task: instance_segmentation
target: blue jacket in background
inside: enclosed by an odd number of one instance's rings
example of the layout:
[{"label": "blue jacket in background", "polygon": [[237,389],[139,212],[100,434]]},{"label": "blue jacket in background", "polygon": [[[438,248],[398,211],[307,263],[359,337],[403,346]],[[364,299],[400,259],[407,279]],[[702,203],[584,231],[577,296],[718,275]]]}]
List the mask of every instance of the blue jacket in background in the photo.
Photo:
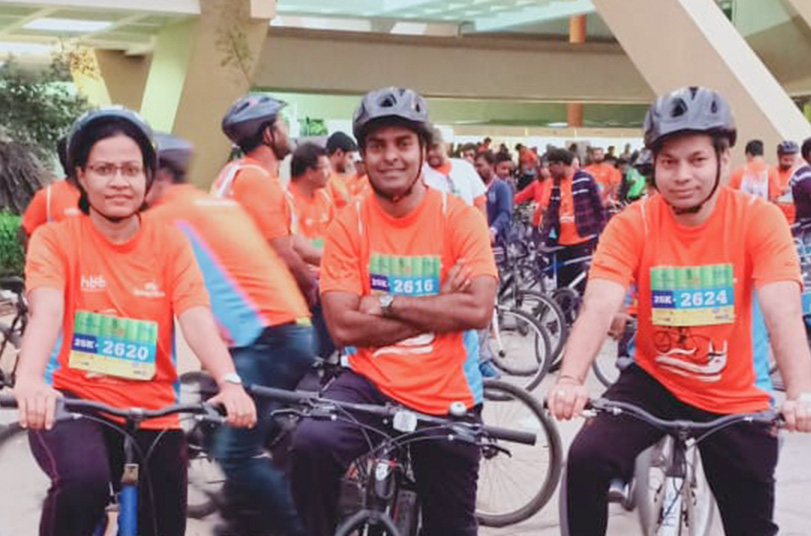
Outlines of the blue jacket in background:
[{"label": "blue jacket in background", "polygon": [[504,181],[495,177],[487,190],[487,209],[488,221],[490,228],[496,230],[496,240],[500,241],[506,238],[511,224],[513,208],[513,196],[511,187]]}]

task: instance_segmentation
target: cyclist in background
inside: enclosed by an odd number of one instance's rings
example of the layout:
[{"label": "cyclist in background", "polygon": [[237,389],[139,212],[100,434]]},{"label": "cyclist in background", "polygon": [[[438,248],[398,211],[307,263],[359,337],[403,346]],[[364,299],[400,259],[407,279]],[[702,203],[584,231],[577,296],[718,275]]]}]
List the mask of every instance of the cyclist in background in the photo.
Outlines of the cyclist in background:
[{"label": "cyclist in background", "polygon": [[326,148],[331,168],[331,172],[328,183],[328,189],[336,208],[341,208],[347,205],[354,195],[350,189],[350,183],[353,191],[357,187],[356,183],[358,179],[354,163],[358,150],[356,142],[344,132],[338,131],[330,135],[326,144]]},{"label": "cyclist in background", "polygon": [[296,280],[299,287],[311,305],[317,301],[317,287],[315,279],[306,262],[310,259],[315,265],[318,256],[304,239],[292,234],[292,221],[289,204],[278,176],[279,162],[291,152],[287,123],[280,113],[287,103],[266,95],[251,94],[239,99],[228,111],[222,121],[222,128],[227,137],[241,149],[246,156],[226,165],[212,186],[211,192],[217,197],[234,198],[248,212],[276,253],[281,257]]},{"label": "cyclist in background", "polygon": [[[549,202],[542,221],[541,237],[546,240],[546,246],[563,246],[556,259],[561,265],[558,278],[558,287],[566,287],[584,270],[581,263],[562,264],[569,260],[590,256],[605,224],[605,211],[602,204],[599,187],[592,176],[585,172],[576,168],[576,157],[567,149],[553,149],[547,153],[552,184]],[[585,282],[577,288],[582,295]]]},{"label": "cyclist in background", "polygon": [[796,215],[790,183],[790,179],[801,162],[798,157],[800,149],[796,142],[789,140],[784,140],[778,144],[776,152],[778,163],[773,169],[778,178],[778,182],[780,190],[775,202],[784,214],[790,225],[794,223],[796,219]]},{"label": "cyclist in background", "polygon": [[729,183],[729,187],[769,200],[775,200],[780,194],[780,187],[779,180],[775,168],[769,168],[764,159],[764,148],[762,140],[754,139],[746,143],[745,150],[746,164],[732,172]]},{"label": "cyclist in background", "polygon": [[37,191],[24,212],[21,220],[20,241],[25,246],[35,230],[43,224],[62,220],[67,217],[81,215],[78,205],[79,191],[71,181],[67,161],[67,138],[63,137],[58,140],[57,147],[57,152],[64,175],[64,180],[58,180],[49,184]]},{"label": "cyclist in background", "polygon": [[795,171],[790,181],[792,192],[792,197],[796,207],[796,219],[800,224],[811,222],[811,138],[807,138],[803,143],[801,148],[802,164]]},{"label": "cyclist in background", "polygon": [[[553,415],[565,420],[580,415],[589,396],[583,380],[601,347],[613,316],[622,304],[631,283],[638,288],[638,324],[634,361],[603,396],[639,406],[661,418],[705,421],[721,415],[768,410],[773,402],[769,386],[768,354],[764,351],[753,354],[753,303],[756,290],[788,396],[781,409],[788,429],[811,432],[811,359],[802,320],[799,264],[787,223],[774,204],[721,186],[730,166],[730,148],[736,141],[736,128],[726,99],[712,90],[690,86],[661,97],[650,108],[645,119],[645,145],[653,152],[655,185],[659,193],[627,208],[610,222],[602,236],[594,258],[583,306],[566,347],[559,379],[548,397]],[[769,426],[743,422],[719,431],[699,444],[707,478],[720,511],[726,535],[772,536],[778,532],[773,520],[775,469],[778,449],[777,438]],[[570,448],[566,482],[569,511],[569,533],[584,536],[605,535],[607,519],[607,492],[611,479],[631,477],[636,456],[662,437],[662,432],[630,417],[600,415],[583,427]]]},{"label": "cyclist in background", "polygon": [[486,218],[486,190],[474,167],[465,160],[449,157],[447,147],[441,131],[437,128],[433,128],[431,132],[431,139],[424,167],[424,181],[429,187],[461,197],[466,204],[477,207]]},{"label": "cyclist in background", "polygon": [[[119,408],[140,407],[153,411],[177,402],[174,344],[174,319],[178,321],[188,344],[219,385],[220,393],[210,401],[225,405],[231,425],[252,426],[256,420],[255,406],[242,387],[226,348],[219,337],[204,284],[190,245],[181,232],[140,213],[156,172],[157,159],[150,127],[134,112],[116,106],[86,113],[73,124],[68,145],[69,170],[80,191],[79,205],[84,215],[41,227],[32,236],[26,261],[26,280],[31,317],[22,344],[14,394],[18,402],[21,424],[30,429],[29,440],[34,457],[52,482],[43,506],[40,535],[90,536],[104,513],[111,482],[118,482],[123,468],[123,435],[92,419],[62,420],[54,427],[56,399],[63,396],[99,401]],[[185,530],[187,446],[176,415],[144,423],[134,437],[142,452],[152,452],[143,469],[140,496],[139,526],[143,535],[182,536]]]},{"label": "cyclist in background", "polygon": [[[338,345],[357,347],[349,357],[350,370],[343,373],[327,388],[326,397],[347,401],[378,404],[394,402],[424,413],[446,416],[452,403],[460,403],[478,415],[483,396],[482,379],[476,364],[478,355],[465,348],[462,332],[485,328],[490,323],[495,298],[497,274],[486,223],[478,212],[455,197],[428,187],[420,180],[430,136],[427,102],[411,89],[386,88],[366,93],[354,116],[353,127],[375,193],[341,212],[328,231],[321,275],[322,300],[330,331]],[[310,536],[329,536],[335,531],[340,480],[351,461],[368,451],[368,432],[352,422],[304,419],[293,438],[292,484],[295,501]],[[410,449],[421,506],[424,536],[476,535],[475,501],[480,452],[477,446],[441,440],[415,442]],[[364,425],[383,425],[374,419],[355,416]]]},{"label": "cyclist in background", "polygon": [[[153,185],[147,197],[151,208],[149,216],[176,227],[189,239],[211,298],[212,307],[222,338],[226,341],[239,377],[246,383],[293,390],[313,365],[312,331],[307,305],[287,267],[266,242],[250,217],[235,200],[213,198],[187,182],[187,173],[192,154],[191,143],[167,134],[158,134],[159,168]],[[223,517],[228,524],[226,534],[263,534],[275,531],[280,534],[302,534],[302,527],[295,510],[285,476],[262,456],[272,423],[270,403],[260,400],[257,404],[260,420],[256,427],[249,429],[222,428],[216,440],[214,456],[225,474]],[[259,517],[248,512],[262,512]]]}]

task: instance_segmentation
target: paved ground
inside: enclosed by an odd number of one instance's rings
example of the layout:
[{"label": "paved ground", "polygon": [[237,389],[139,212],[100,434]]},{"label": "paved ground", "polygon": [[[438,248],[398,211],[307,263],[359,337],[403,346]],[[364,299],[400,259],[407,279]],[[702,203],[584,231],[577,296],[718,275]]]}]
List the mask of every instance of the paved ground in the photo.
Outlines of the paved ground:
[{"label": "paved ground", "polygon": [[[0,529],[0,536],[20,536],[36,534],[39,505],[47,483],[30,456],[25,437],[17,437],[12,448],[0,450]],[[811,491],[811,466],[808,462],[811,449],[811,435],[790,434],[785,436],[777,475],[778,489],[776,516],[783,536],[805,536],[811,534],[811,510],[808,506],[808,495]],[[557,501],[556,496],[542,511],[532,518],[518,525],[500,529],[483,528],[480,532],[483,536],[556,536],[560,533],[557,518]],[[623,511],[620,507],[614,506],[611,511],[609,536],[629,536],[640,534],[636,514]],[[519,452],[514,472],[515,486],[524,485],[531,476],[533,465],[528,458],[523,466]],[[216,519],[212,518],[202,521],[189,523],[187,536],[209,536]],[[561,423],[559,427],[564,446],[568,445],[582,422]],[[589,384],[591,390],[595,396],[601,392],[596,381],[591,377]],[[547,379],[536,392],[536,396],[542,396],[552,379]],[[5,411],[0,411],[0,421],[6,422],[14,416]],[[181,367],[186,368],[194,367],[193,363],[184,357]],[[722,530],[717,523],[713,534],[722,534]],[[187,350],[181,350],[181,356],[188,356]]]}]

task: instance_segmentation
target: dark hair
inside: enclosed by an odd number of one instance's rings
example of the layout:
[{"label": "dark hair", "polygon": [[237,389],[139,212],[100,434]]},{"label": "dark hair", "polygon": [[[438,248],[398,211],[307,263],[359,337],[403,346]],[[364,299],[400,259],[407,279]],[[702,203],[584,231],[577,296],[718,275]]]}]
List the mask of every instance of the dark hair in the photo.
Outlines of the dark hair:
[{"label": "dark hair", "polygon": [[71,174],[69,168],[68,158],[67,151],[67,144],[68,140],[67,136],[61,136],[57,142],[57,153],[59,161],[65,176],[70,176]]},{"label": "dark hair", "polygon": [[307,142],[300,145],[296,148],[292,155],[291,164],[291,178],[297,179],[304,175],[310,169],[316,169],[318,166],[318,161],[320,157],[328,155],[328,151],[324,148],[314,143]]},{"label": "dark hair", "polygon": [[493,166],[496,162],[496,157],[492,151],[488,150],[486,151],[482,151],[477,153],[474,160],[484,159],[489,165]]},{"label": "dark hair", "polygon": [[274,119],[263,123],[254,135],[242,139],[238,144],[239,148],[245,154],[249,153],[253,151],[263,144],[264,136],[266,130],[269,126],[272,127],[275,123],[275,117]]},{"label": "dark hair", "polygon": [[510,154],[507,152],[500,152],[495,155],[495,163],[498,164],[507,161],[512,162],[512,158]]},{"label": "dark hair", "polygon": [[568,166],[572,165],[574,158],[574,154],[570,151],[566,149],[560,148],[554,148],[547,152],[546,159],[549,163],[561,163]]},{"label": "dark hair", "polygon": [[331,156],[339,150],[343,151],[344,153],[358,151],[358,147],[355,141],[350,136],[343,132],[338,131],[330,135],[326,143],[326,153]]},{"label": "dark hair", "polygon": [[460,149],[460,154],[462,154],[468,151],[471,151],[478,152],[478,148],[477,148],[476,144],[468,142],[468,143],[463,144]]},{"label": "dark hair", "polygon": [[801,149],[801,155],[804,159],[808,160],[811,155],[811,137],[805,140],[802,144]]},{"label": "dark hair", "polygon": [[187,181],[187,175],[186,170],[180,168],[176,165],[171,162],[164,160],[159,160],[159,169],[168,171],[172,178],[172,183],[177,184],[185,184]]},{"label": "dark hair", "polygon": [[[154,178],[153,171],[156,167],[157,154],[150,139],[146,137],[142,131],[132,123],[126,120],[114,117],[107,119],[100,119],[94,122],[91,128],[85,128],[79,134],[84,136],[78,140],[71,140],[72,153],[72,159],[75,166],[70,175],[78,183],[78,179],[75,175],[75,167],[85,169],[91,151],[97,142],[119,135],[124,135],[130,138],[138,144],[142,155],[142,162],[146,178],[147,192],[150,187]],[[89,203],[86,191],[79,185],[80,193],[79,207],[84,214],[89,214]]]},{"label": "dark hair", "polygon": [[754,156],[762,156],[764,153],[764,145],[763,141],[758,139],[748,141],[745,147],[745,153],[750,154]]}]

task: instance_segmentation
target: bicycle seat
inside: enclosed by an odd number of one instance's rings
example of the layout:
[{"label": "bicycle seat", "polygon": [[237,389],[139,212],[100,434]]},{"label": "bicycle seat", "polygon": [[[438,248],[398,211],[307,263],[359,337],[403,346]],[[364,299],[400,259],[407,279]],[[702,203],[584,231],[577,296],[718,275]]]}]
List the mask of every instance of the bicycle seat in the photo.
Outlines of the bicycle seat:
[{"label": "bicycle seat", "polygon": [[23,294],[25,291],[25,282],[22,278],[15,276],[8,276],[0,278],[0,288],[7,290],[19,295]]}]

